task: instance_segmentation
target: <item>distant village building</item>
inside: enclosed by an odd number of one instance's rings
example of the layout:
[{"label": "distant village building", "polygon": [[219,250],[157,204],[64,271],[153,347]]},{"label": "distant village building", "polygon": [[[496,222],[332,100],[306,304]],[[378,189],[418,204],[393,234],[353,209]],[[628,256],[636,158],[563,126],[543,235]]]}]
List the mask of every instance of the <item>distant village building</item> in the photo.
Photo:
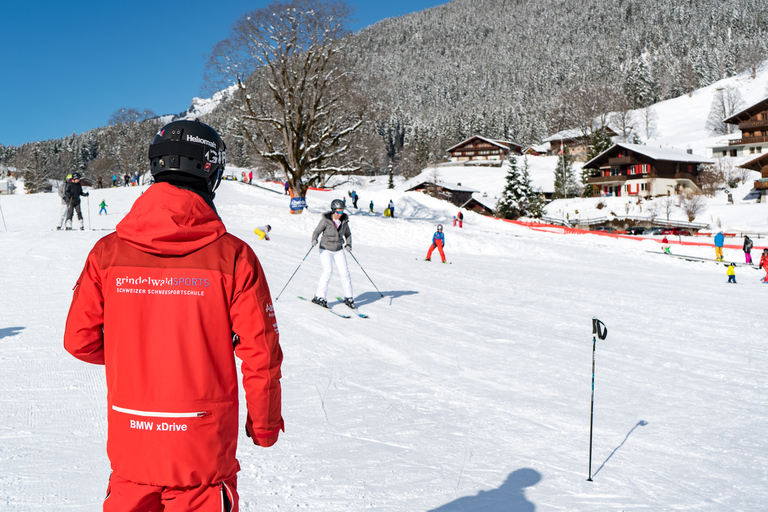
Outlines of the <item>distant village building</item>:
[{"label": "distant village building", "polygon": [[754,182],[754,187],[760,194],[760,202],[764,203],[768,203],[768,152],[767,152],[739,166],[746,169],[757,171],[761,173],[761,178]]},{"label": "distant village building", "polygon": [[[577,161],[586,162],[591,138],[582,134],[581,130],[575,129],[570,129],[559,132],[545,139],[543,143],[549,143],[549,149],[547,153],[548,156],[558,156],[561,150],[567,149],[570,156],[571,156]],[[605,127],[602,129],[611,138],[619,135],[609,127]]]},{"label": "distant village building", "polygon": [[584,168],[595,169],[593,176],[588,179],[588,184],[599,188],[600,195],[613,196],[634,196],[649,197],[681,193],[685,189],[700,192],[698,178],[700,165],[714,163],[711,159],[697,156],[687,152],[672,149],[656,148],[650,146],[624,143],[616,143],[610,148],[584,164]]},{"label": "distant village building", "polygon": [[448,185],[441,183],[423,182],[408,189],[408,191],[419,191],[436,198],[448,201],[460,207],[472,198],[472,194],[478,191],[462,186],[459,182],[454,186]]},{"label": "distant village building", "polygon": [[532,156],[545,156],[549,154],[550,148],[549,142],[537,145],[531,145],[526,147],[523,151],[523,155]]},{"label": "distant village building", "polygon": [[451,154],[450,162],[464,162],[474,160],[494,161],[501,162],[511,153],[522,155],[522,146],[513,142],[500,140],[493,140],[478,136],[474,136],[446,150]]},{"label": "distant village building", "polygon": [[768,97],[744,110],[724,120],[725,123],[737,125],[742,134],[740,138],[730,139],[726,145],[717,145],[712,148],[713,157],[738,157],[762,154],[764,149],[768,149]]}]

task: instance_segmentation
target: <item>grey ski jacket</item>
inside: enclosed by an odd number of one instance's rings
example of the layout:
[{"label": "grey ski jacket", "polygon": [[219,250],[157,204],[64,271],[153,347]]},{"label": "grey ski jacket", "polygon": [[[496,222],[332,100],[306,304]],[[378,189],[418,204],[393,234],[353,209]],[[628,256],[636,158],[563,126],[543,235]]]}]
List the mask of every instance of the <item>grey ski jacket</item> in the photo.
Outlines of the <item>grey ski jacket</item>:
[{"label": "grey ski jacket", "polygon": [[340,223],[337,229],[332,219],[332,211],[329,211],[322,215],[320,222],[313,232],[311,240],[313,244],[317,241],[319,235],[322,234],[322,238],[319,245],[321,249],[327,250],[335,252],[341,250],[345,244],[351,251],[352,245],[352,237],[348,222],[349,218],[346,213],[342,214],[340,218]]}]

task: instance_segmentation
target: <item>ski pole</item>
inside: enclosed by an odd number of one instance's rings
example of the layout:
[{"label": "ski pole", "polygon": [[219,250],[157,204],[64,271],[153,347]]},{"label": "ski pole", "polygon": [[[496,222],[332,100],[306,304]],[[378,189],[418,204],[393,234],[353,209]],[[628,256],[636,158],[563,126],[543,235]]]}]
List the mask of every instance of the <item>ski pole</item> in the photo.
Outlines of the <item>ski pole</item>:
[{"label": "ski pole", "polygon": [[349,253],[358,264],[359,265],[361,269],[372,284],[377,291],[378,292],[379,292],[381,297],[385,297],[384,296],[378,289],[362,266],[354,255],[350,250]]},{"label": "ski pole", "polygon": [[92,230],[92,226],[91,219],[90,210],[89,195],[87,195],[86,198],[87,198],[88,216],[89,226],[89,230]]},{"label": "ski pole", "polygon": [[283,292],[297,272],[310,253],[314,247],[314,245],[312,245],[307,253],[300,263],[299,265],[291,276],[286,284],[278,295],[275,299],[276,302],[279,298],[279,297]]},{"label": "ski pole", "polygon": [[4,216],[1,205],[0,206],[0,216],[2,216],[2,218],[4,226],[5,231],[7,231],[7,226],[5,222]]},{"label": "ski pole", "polygon": [[593,426],[594,398],[594,386],[595,364],[595,356],[596,338],[603,340],[605,340],[607,336],[607,329],[604,323],[603,323],[594,316],[592,320],[593,343],[592,366],[592,391],[591,402],[590,425],[589,456],[589,475],[587,481],[593,481],[591,476],[592,452]]}]

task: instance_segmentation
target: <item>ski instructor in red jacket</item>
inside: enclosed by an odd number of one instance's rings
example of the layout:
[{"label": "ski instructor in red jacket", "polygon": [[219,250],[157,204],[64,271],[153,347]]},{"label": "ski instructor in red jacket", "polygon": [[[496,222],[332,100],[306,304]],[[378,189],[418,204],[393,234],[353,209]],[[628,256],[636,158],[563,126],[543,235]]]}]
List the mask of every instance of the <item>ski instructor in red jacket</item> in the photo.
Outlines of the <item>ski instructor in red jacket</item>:
[{"label": "ski instructor in red jacket", "polygon": [[275,443],[282,428],[280,372],[282,357],[278,329],[267,283],[258,259],[247,244],[227,232],[212,203],[226,161],[226,146],[213,128],[195,121],[176,121],[165,126],[150,145],[149,156],[155,183],[139,198],[114,232],[98,241],[90,253],[74,290],[63,341],[67,352],[86,362],[105,365],[108,391],[108,453],[112,470],[104,511],[237,511],[236,475],[240,467],[235,457],[238,432],[238,389],[235,353],[241,361],[247,409],[245,431],[255,444],[267,448]]}]

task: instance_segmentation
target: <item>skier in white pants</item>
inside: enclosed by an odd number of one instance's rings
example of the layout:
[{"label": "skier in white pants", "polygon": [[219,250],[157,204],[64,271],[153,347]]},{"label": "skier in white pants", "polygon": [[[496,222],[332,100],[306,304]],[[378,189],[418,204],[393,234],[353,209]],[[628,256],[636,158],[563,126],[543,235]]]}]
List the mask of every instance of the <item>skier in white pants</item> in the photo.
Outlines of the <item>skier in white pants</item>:
[{"label": "skier in white pants", "polygon": [[323,234],[320,243],[320,257],[323,267],[323,271],[320,277],[317,290],[312,302],[323,307],[328,307],[326,298],[329,284],[333,273],[334,262],[341,277],[344,294],[344,303],[349,307],[354,309],[353,293],[350,274],[347,263],[345,254],[342,249],[352,252],[352,238],[348,223],[349,217],[344,212],[344,203],[338,199],[331,201],[331,210],[324,214],[312,235],[311,243],[313,247],[318,244],[318,235]]}]

